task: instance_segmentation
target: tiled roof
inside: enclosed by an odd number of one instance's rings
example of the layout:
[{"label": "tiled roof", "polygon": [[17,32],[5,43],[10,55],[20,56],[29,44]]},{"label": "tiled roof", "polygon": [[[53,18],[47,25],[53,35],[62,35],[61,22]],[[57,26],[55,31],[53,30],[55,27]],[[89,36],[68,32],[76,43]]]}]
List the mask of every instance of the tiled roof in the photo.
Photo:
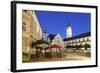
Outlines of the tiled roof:
[{"label": "tiled roof", "polygon": [[52,41],[57,34],[49,34],[47,38],[51,39],[50,40],[51,43]]}]

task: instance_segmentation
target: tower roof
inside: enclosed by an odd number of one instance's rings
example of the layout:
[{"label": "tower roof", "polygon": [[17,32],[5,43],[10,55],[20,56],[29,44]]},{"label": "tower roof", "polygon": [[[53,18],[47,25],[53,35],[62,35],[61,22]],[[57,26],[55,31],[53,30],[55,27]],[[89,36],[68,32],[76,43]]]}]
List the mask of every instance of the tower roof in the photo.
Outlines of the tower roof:
[{"label": "tower roof", "polygon": [[69,22],[68,21],[67,27],[70,27],[71,26]]},{"label": "tower roof", "polygon": [[67,27],[70,27],[70,24],[68,24]]},{"label": "tower roof", "polygon": [[49,34],[48,37],[50,40],[51,43],[52,41],[56,35],[57,34]]},{"label": "tower roof", "polygon": [[43,33],[47,33],[47,28],[46,30],[45,28]]}]

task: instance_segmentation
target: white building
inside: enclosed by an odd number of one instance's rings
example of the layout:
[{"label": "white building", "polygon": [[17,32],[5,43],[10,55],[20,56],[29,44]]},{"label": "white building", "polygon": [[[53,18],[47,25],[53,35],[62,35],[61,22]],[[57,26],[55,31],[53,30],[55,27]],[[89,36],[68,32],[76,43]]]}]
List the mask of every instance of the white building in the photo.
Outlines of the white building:
[{"label": "white building", "polygon": [[59,51],[57,52],[64,51],[65,50],[64,45],[63,39],[62,38],[59,33],[55,35],[53,34],[48,35],[48,40],[53,46],[55,44],[61,46],[62,48],[60,50],[56,48],[53,48],[52,51],[54,52]]},{"label": "white building", "polygon": [[[88,32],[84,33],[74,36],[72,36],[72,30],[71,26],[68,25],[66,29],[67,36],[66,34],[66,37],[68,37],[63,40],[66,48],[69,49],[74,49],[71,47],[76,46],[82,46],[86,45],[91,46],[91,32]],[[79,49],[85,50],[87,48],[83,47]],[[90,47],[88,47],[87,50],[90,51]],[[68,48],[69,45],[71,48]],[[73,48],[76,49],[78,48]]]},{"label": "white building", "polygon": [[59,33],[55,35],[53,34],[48,35],[48,39],[51,43],[53,46],[54,44],[64,47],[64,43],[62,38]]},{"label": "white building", "polygon": [[67,47],[68,44],[69,45],[80,45],[91,44],[91,36],[90,38],[91,34],[92,33],[88,32],[86,33],[80,34],[76,36],[72,36],[74,37],[64,39],[64,41]]}]

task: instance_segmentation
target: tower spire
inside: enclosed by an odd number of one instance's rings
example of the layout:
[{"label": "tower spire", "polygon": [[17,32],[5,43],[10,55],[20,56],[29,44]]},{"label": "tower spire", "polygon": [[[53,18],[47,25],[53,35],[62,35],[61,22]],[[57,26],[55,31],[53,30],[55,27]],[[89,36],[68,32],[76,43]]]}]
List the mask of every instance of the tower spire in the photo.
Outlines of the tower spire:
[{"label": "tower spire", "polygon": [[69,23],[68,21],[67,26],[68,28],[70,26],[71,27],[70,21]]}]

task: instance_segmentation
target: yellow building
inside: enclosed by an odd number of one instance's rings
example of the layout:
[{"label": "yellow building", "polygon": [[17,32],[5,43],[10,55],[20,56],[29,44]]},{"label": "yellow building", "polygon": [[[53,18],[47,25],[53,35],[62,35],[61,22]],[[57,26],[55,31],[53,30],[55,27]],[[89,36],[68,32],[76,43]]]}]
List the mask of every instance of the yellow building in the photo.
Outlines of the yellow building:
[{"label": "yellow building", "polygon": [[41,39],[42,39],[42,30],[37,17],[35,11],[29,10],[23,10],[22,13],[22,44],[23,52],[27,52],[27,54],[30,50],[31,52],[31,46],[30,48],[31,42]]}]

